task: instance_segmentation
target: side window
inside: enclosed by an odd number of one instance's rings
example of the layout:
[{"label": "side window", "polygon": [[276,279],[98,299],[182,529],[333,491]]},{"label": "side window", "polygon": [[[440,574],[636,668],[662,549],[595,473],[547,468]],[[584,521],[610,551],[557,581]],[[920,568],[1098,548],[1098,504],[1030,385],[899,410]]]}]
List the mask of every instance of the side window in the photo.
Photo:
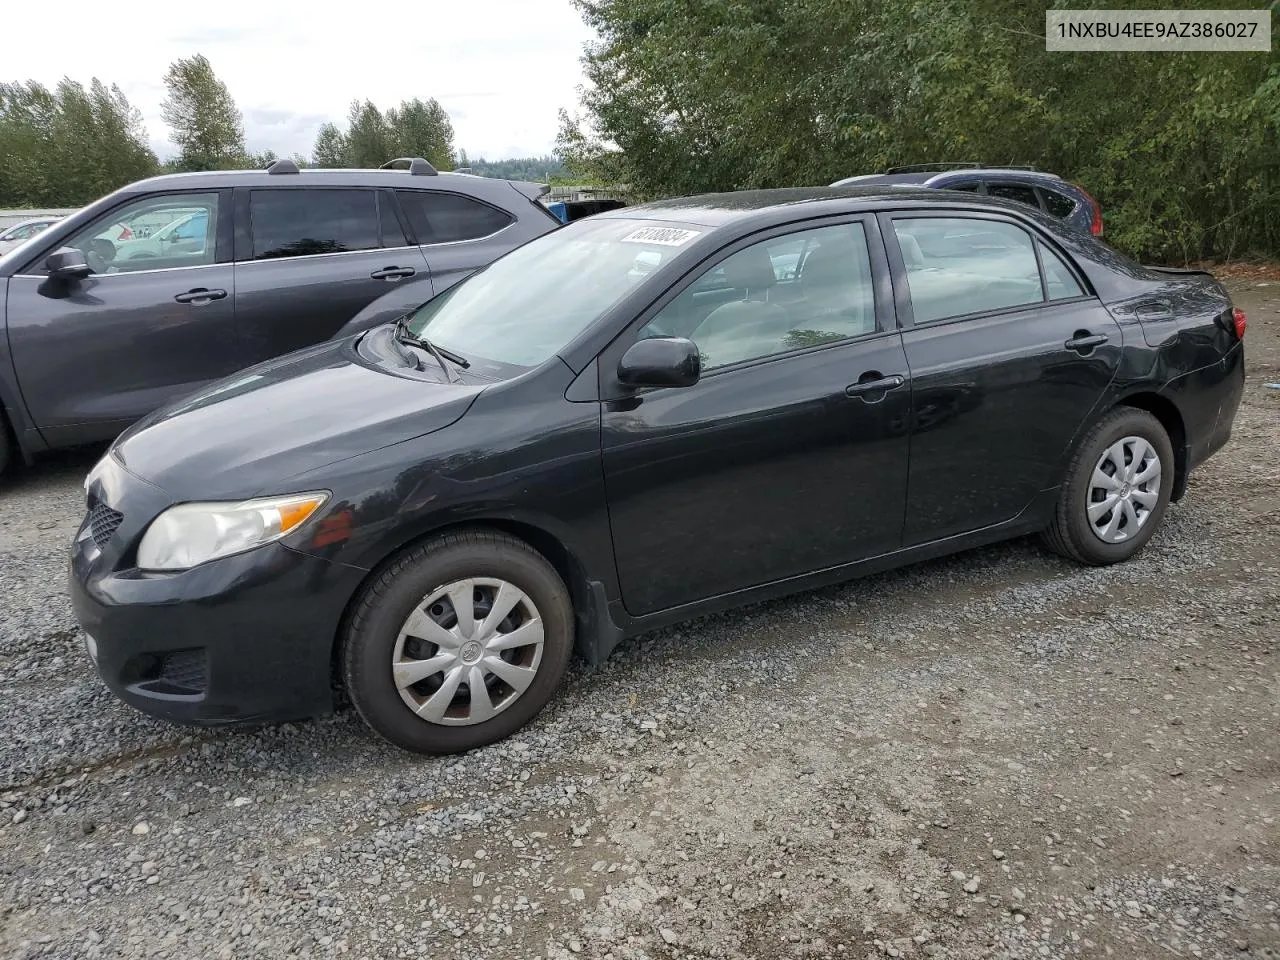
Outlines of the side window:
[{"label": "side window", "polygon": [[989,196],[1012,200],[1039,209],[1039,204],[1034,187],[1025,185],[1009,183],[989,183],[987,191]]},{"label": "side window", "polygon": [[971,183],[962,183],[954,185],[950,185],[945,188],[951,190],[976,193],[980,191],[980,183],[976,182]]},{"label": "side window", "polygon": [[1038,244],[1045,278],[1048,300],[1057,300],[1081,296],[1085,293],[1067,266],[1058,255],[1043,244]]},{"label": "side window", "polygon": [[407,242],[403,229],[394,209],[395,201],[392,195],[389,191],[378,193],[378,206],[382,246],[386,248],[394,248],[406,246]]},{"label": "side window", "polygon": [[458,242],[486,237],[509,225],[514,219],[510,214],[469,197],[457,194],[420,190],[400,190],[398,195],[419,244]]},{"label": "side window", "polygon": [[973,218],[921,218],[894,219],[894,227],[907,267],[907,278],[915,324],[1044,301],[1032,239],[1025,231],[1009,223]]},{"label": "side window", "polygon": [[644,326],[639,336],[685,336],[697,343],[705,370],[873,332],[876,326],[870,259],[863,224],[853,223],[808,230],[759,242],[736,252],[696,279]]},{"label": "side window", "polygon": [[1052,190],[1042,189],[1042,194],[1044,198],[1047,212],[1054,217],[1062,219],[1067,217],[1074,211],[1076,204],[1073,200]]},{"label": "side window", "polygon": [[253,259],[257,260],[366,250],[379,248],[379,224],[374,192],[370,190],[314,189],[255,189],[250,192],[250,211]]},{"label": "side window", "polygon": [[69,239],[66,244],[83,251],[93,273],[110,274],[143,270],[212,264],[215,260],[217,214],[219,198],[217,193],[190,194],[149,197],[132,202],[105,215]]}]

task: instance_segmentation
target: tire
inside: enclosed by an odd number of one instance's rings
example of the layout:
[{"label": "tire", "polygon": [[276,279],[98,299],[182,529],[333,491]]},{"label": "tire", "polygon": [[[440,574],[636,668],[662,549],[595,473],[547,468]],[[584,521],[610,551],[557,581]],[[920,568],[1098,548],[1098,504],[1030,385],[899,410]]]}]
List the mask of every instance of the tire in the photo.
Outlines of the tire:
[{"label": "tire", "polygon": [[[1117,407],[1096,424],[1079,445],[1069,464],[1052,522],[1042,537],[1052,551],[1084,564],[1102,566],[1129,560],[1144,548],[1162,522],[1169,503],[1175,478],[1174,452],[1167,432],[1153,415],[1135,408]],[[1126,477],[1112,478],[1112,474],[1132,469],[1135,453],[1140,461],[1137,469]],[[1157,459],[1159,471],[1158,478],[1150,476],[1151,455]],[[1127,466],[1117,466],[1117,458],[1124,456]],[[1108,476],[1096,480],[1095,469]],[[1103,507],[1115,497],[1113,510]],[[1150,450],[1143,449],[1137,441],[1144,441]],[[1091,519],[1090,507],[1096,511]]]},{"label": "tire", "polygon": [[[356,603],[343,639],[342,670],[350,700],[368,727],[388,741],[409,751],[425,754],[454,754],[499,741],[527,724],[549,701],[565,672],[573,648],[574,614],[569,591],[553,567],[537,552],[518,539],[494,531],[476,530],[447,534],[410,549],[393,560],[366,588]],[[461,622],[452,598],[471,596],[472,623]],[[487,608],[515,602],[500,623],[488,624]],[[484,681],[484,695],[477,697],[469,687],[478,670]],[[504,646],[521,638],[527,642],[508,649]]]}]

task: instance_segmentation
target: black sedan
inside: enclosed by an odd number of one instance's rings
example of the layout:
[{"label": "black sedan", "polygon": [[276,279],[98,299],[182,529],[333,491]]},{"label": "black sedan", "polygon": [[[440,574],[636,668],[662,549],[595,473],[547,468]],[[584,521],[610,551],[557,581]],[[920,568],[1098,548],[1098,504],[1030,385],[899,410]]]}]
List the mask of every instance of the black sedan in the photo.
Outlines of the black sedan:
[{"label": "black sedan", "polygon": [[1022,205],[928,189],[841,188],[743,193],[688,198],[600,214],[530,242],[397,322],[260,365],[153,415],[120,437],[86,480],[87,516],[72,548],[71,593],[97,669],[117,695],[144,711],[197,724],[293,718],[326,711],[341,686],[373,730],[410,751],[454,752],[493,742],[522,727],[549,701],[574,650],[596,663],[625,638],[662,624],[1028,533],[1083,564],[1112,564],[1138,554],[1187,487],[1187,475],[1227,441],[1242,393],[1244,316],[1205,273],[1146,268]]}]

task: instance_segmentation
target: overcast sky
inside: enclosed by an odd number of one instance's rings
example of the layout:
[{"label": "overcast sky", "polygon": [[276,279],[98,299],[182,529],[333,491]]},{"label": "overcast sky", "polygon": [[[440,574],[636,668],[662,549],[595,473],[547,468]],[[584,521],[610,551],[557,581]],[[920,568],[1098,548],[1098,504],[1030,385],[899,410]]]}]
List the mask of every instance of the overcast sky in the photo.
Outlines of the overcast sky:
[{"label": "overcast sky", "polygon": [[175,152],[160,114],[164,73],[172,60],[202,52],[229,88],[243,114],[248,150],[310,154],[318,126],[327,121],[344,122],[352,98],[369,98],[383,110],[411,97],[437,98],[453,120],[456,145],[476,160],[550,153],[556,136],[558,108],[575,106],[582,46],[592,36],[568,0],[419,0],[404,4],[222,0],[179,3],[134,0],[127,4],[85,4],[77,15],[70,6],[18,4],[5,12],[7,38],[0,53],[0,79],[11,82],[34,79],[51,86],[65,76],[87,83],[93,76],[118,85],[144,117],[150,142],[162,160]]}]

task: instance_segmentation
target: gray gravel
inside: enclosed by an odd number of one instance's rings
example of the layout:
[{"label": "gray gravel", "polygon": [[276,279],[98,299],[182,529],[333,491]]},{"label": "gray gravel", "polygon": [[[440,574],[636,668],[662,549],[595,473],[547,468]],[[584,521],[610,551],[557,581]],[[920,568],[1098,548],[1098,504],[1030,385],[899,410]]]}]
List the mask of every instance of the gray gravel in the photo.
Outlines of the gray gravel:
[{"label": "gray gravel", "polygon": [[630,641],[602,668],[575,667],[552,708],[513,740],[460,758],[423,761],[376,742],[351,714],[249,731],[200,731],[161,725],[113,701],[90,672],[63,590],[65,547],[81,511],[80,481],[93,456],[60,456],[0,487],[0,883],[0,955],[17,958],[212,957],[664,958],[1280,956],[1280,679],[1276,659],[1280,560],[1280,394],[1261,385],[1279,379],[1280,285],[1244,290],[1253,367],[1234,442],[1202,471],[1142,559],[1117,569],[1082,570],[1021,541],[670,629]]}]

